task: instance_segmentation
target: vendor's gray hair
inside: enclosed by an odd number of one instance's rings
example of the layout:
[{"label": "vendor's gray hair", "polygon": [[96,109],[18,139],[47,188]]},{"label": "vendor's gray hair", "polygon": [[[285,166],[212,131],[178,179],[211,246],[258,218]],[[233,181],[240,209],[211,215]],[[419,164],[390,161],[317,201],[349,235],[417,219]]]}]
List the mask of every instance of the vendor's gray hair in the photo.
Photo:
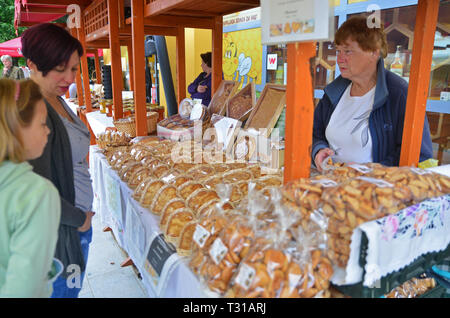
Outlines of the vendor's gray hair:
[{"label": "vendor's gray hair", "polygon": [[2,55],[0,59],[1,59],[2,62],[7,59],[12,63],[12,57],[8,55]]}]

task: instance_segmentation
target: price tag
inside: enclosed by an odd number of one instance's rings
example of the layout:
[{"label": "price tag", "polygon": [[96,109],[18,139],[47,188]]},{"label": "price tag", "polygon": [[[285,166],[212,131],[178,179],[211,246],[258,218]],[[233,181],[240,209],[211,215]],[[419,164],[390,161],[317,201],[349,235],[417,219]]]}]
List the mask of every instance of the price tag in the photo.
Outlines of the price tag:
[{"label": "price tag", "polygon": [[239,285],[246,290],[249,288],[255,276],[256,272],[254,268],[250,266],[245,263],[242,263],[238,274],[235,279],[235,282]]},{"label": "price tag", "polygon": [[171,244],[165,241],[163,234],[161,233],[153,239],[152,243],[151,243],[149,251],[147,255],[147,260],[151,266],[158,276],[160,276],[164,266],[166,262],[170,256],[177,253],[175,247]]},{"label": "price tag", "polygon": [[210,232],[200,225],[198,223],[196,226],[196,229],[193,235],[193,239],[196,244],[202,249],[206,241],[209,237],[211,235]]},{"label": "price tag", "polygon": [[364,165],[356,164],[351,164],[348,166],[360,172],[365,174],[373,171],[373,169],[368,167]]},{"label": "price tag", "polygon": [[423,169],[417,168],[411,168],[411,171],[419,175],[431,174],[431,172]]},{"label": "price tag", "polygon": [[289,283],[290,291],[294,290],[299,283],[299,282],[301,283],[304,281],[300,282],[300,280],[302,276],[297,274],[290,274],[289,273],[288,278]]},{"label": "price tag", "polygon": [[321,179],[317,180],[312,180],[311,183],[314,184],[318,184],[324,187],[334,187],[338,185],[335,181],[328,179]]},{"label": "price tag", "polygon": [[379,187],[383,188],[388,187],[393,187],[393,185],[392,184],[380,179],[371,178],[367,177],[358,177],[358,179],[366,181],[374,184],[378,186]]},{"label": "price tag", "polygon": [[211,257],[216,264],[217,265],[219,265],[222,260],[225,256],[228,251],[228,249],[223,243],[220,238],[217,238],[212,245],[209,251],[209,253]]}]

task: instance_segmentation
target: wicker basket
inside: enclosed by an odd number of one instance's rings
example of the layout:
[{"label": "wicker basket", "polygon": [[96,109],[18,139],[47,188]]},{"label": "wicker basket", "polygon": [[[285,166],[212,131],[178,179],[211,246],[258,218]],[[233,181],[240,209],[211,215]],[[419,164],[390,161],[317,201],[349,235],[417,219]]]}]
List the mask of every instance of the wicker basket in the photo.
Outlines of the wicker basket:
[{"label": "wicker basket", "polygon": [[[129,117],[125,119],[127,120],[120,120],[114,121],[114,124],[118,131],[123,132],[130,135],[132,138],[136,137],[136,125],[135,118],[133,117]],[[152,133],[152,132],[156,131],[156,126],[158,119],[158,113],[156,112],[147,112],[147,123],[148,133]]]}]

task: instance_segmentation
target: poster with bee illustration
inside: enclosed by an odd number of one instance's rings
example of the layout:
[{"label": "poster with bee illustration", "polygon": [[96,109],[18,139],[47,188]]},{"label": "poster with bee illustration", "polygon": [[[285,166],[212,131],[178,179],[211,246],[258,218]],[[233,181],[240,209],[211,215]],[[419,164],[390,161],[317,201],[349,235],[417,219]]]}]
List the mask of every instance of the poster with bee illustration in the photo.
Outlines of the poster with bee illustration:
[{"label": "poster with bee illustration", "polygon": [[293,42],[320,41],[330,41],[334,35],[334,2],[329,0],[261,0],[261,14],[262,44],[267,45]]}]

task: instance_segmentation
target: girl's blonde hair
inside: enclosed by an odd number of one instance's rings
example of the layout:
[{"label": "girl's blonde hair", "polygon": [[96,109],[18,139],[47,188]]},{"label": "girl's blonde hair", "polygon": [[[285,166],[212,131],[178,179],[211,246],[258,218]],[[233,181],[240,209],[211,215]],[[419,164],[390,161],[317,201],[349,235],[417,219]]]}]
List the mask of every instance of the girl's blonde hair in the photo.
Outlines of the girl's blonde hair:
[{"label": "girl's blonde hair", "polygon": [[36,103],[43,98],[38,85],[31,80],[22,80],[17,82],[9,79],[0,79],[0,163],[7,160],[19,163],[25,161],[25,152],[22,139],[19,131],[20,127],[26,127],[31,124],[32,119],[34,115]]}]

